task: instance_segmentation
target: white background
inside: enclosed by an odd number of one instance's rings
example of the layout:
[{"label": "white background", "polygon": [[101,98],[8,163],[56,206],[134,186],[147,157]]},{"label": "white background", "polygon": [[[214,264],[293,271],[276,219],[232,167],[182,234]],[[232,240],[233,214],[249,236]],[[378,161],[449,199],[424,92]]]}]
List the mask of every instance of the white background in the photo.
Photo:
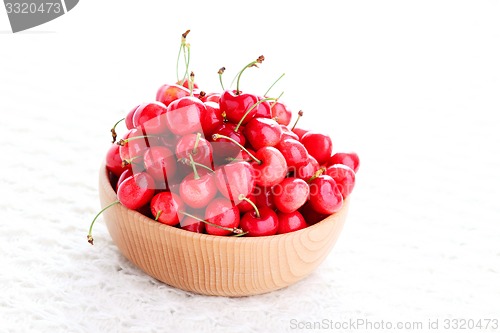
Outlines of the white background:
[{"label": "white background", "polygon": [[[0,7],[0,189],[0,327],[2,332],[106,332],[223,331],[237,332],[296,331],[294,324],[328,320],[417,321],[440,320],[440,326],[446,318],[500,318],[500,119],[500,3],[496,1],[133,1],[83,1],[61,18],[22,33],[12,34],[5,11]],[[203,91],[219,91],[217,69],[226,66],[226,86],[241,67],[263,53],[266,59],[259,69],[251,69],[242,77],[242,90],[262,94],[279,75],[287,74],[271,91],[296,110],[305,110],[301,126],[331,134],[335,150],[354,150],[362,157],[346,226],[330,256],[311,276],[288,288],[267,295],[237,299],[196,296],[164,285],[143,274],[119,254],[102,222],[94,228],[95,247],[85,243],[89,223],[100,208],[97,191],[98,170],[110,143],[109,128],[136,104],[154,99],[158,86],[175,81],[175,64],[181,32],[191,28],[192,68]]]}]

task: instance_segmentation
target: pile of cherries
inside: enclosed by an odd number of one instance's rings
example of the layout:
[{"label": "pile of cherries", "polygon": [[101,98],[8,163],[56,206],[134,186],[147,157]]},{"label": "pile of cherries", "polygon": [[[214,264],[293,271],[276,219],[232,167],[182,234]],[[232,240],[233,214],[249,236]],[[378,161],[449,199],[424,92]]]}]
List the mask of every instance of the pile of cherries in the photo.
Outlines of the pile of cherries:
[{"label": "pile of cherries", "polygon": [[[222,236],[266,236],[296,231],[318,222],[340,210],[345,200],[354,188],[359,159],[355,152],[333,152],[331,137],[325,134],[297,128],[297,122],[304,112],[299,111],[294,127],[289,127],[293,114],[285,103],[276,98],[243,92],[239,88],[241,75],[247,68],[256,67],[265,59],[261,56],[245,66],[236,76],[236,89],[224,89],[221,78],[222,92],[205,93],[194,81],[194,73],[187,74],[175,84],[164,84],[157,91],[156,100],[136,106],[124,118],[127,131],[118,141],[115,129],[118,123],[112,128],[113,142],[106,155],[106,165],[110,181],[117,194],[117,200],[97,214],[92,223],[87,238],[93,245],[92,226],[101,212],[118,202],[131,210],[136,210],[160,223],[199,233]],[[186,31],[180,48],[186,50],[189,46],[185,41]],[[225,68],[221,68],[219,72],[220,79]]]}]

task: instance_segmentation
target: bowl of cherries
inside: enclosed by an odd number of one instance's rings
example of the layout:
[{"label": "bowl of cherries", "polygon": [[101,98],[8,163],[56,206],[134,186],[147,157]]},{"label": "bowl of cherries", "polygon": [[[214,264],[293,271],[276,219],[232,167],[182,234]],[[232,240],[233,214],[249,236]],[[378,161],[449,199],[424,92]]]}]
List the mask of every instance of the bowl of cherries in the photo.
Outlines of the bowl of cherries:
[{"label": "bowl of cherries", "polygon": [[346,219],[350,196],[355,184],[355,176],[359,166],[359,156],[353,151],[334,151],[330,135],[297,127],[298,120],[305,113],[298,111],[292,127],[293,112],[279,97],[261,96],[240,90],[240,79],[247,69],[256,67],[264,61],[263,55],[246,65],[235,77],[236,89],[224,89],[222,75],[225,69],[218,70],[222,90],[208,93],[200,90],[189,68],[190,45],[185,41],[188,31],[182,35],[181,48],[185,56],[185,74],[171,83],[160,85],[155,100],[135,106],[124,116],[125,132],[119,138],[116,129],[119,122],[112,128],[113,142],[107,152],[99,173],[99,192],[102,209],[91,223],[87,239],[93,245],[92,227],[102,213],[111,238],[123,255],[147,274],[171,286],[199,294],[226,296],[245,296],[265,293],[288,286],[308,276],[328,255],[340,234]]}]

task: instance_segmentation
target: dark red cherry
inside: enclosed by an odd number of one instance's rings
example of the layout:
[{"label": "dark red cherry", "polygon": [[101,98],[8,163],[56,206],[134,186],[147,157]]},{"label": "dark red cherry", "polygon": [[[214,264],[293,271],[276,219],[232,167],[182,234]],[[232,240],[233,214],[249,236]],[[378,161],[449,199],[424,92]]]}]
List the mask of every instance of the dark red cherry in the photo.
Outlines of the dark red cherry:
[{"label": "dark red cherry", "polygon": [[287,126],[289,125],[292,117],[292,113],[284,103],[277,101],[279,102],[273,103],[271,105],[271,117],[277,120],[278,123],[282,125]]},{"label": "dark red cherry", "polygon": [[360,162],[358,154],[354,152],[338,152],[334,154],[333,154],[330,159],[329,159],[327,164],[328,166],[336,164],[342,164],[347,166],[351,168],[355,173],[358,171],[359,167],[359,162]]},{"label": "dark red cherry", "polygon": [[219,102],[221,112],[225,113],[227,120],[235,124],[239,123],[242,118],[242,124],[245,124],[251,120],[255,115],[258,109],[257,107],[254,107],[244,119],[243,116],[251,109],[254,104],[258,102],[258,97],[254,95],[239,92],[239,95],[236,90],[226,90],[221,94]]},{"label": "dark red cherry", "polygon": [[116,188],[118,188],[123,181],[128,178],[133,176],[133,173],[131,169],[126,169],[120,176],[118,179],[116,184]]},{"label": "dark red cherry", "polygon": [[273,147],[279,143],[281,139],[282,134],[282,130],[279,124],[275,120],[261,117],[257,117],[250,120],[247,124],[243,132],[246,138],[251,145],[255,150],[259,150],[260,148],[268,146]]},{"label": "dark red cherry", "polygon": [[228,199],[219,197],[211,201],[208,205],[205,211],[205,220],[210,223],[217,225],[215,226],[208,224],[205,227],[207,234],[214,235],[223,236],[233,233],[229,230],[224,229],[216,227],[218,226],[226,228],[238,228],[240,221],[240,213],[237,207],[232,204]]},{"label": "dark red cherry", "polygon": [[261,207],[256,211],[252,211],[245,213],[241,219],[240,224],[241,229],[245,232],[247,232],[247,236],[253,237],[262,236],[269,236],[277,234],[279,224],[277,214],[272,210],[266,207]]},{"label": "dark red cherry", "polygon": [[259,207],[267,207],[273,210],[277,209],[275,203],[274,205],[273,192],[272,187],[266,187],[256,186],[253,192],[254,198],[253,203],[254,201],[258,208]]},{"label": "dark red cherry", "polygon": [[134,113],[133,118],[133,126],[137,128],[140,127],[146,135],[151,134],[160,134],[168,130],[166,119],[164,115],[167,111],[166,107],[163,103],[159,102],[152,102],[148,103],[144,103],[138,106]]},{"label": "dark red cherry", "polygon": [[312,180],[309,184],[310,188],[310,197],[309,201],[313,209],[317,212],[321,214],[325,214],[329,215],[334,213],[341,209],[343,204],[343,198],[341,193],[337,186],[335,180],[331,177],[327,175],[320,175]]},{"label": "dark red cherry", "polygon": [[237,206],[242,201],[239,196],[248,197],[253,192],[255,185],[255,172],[250,163],[242,161],[225,165],[218,168],[215,173],[216,185],[222,195],[230,200]]},{"label": "dark red cherry", "polygon": [[202,132],[201,119],[206,114],[206,109],[205,104],[195,97],[191,96],[187,96],[174,101],[168,106],[166,116],[166,121],[171,132],[177,135],[184,135],[192,133]]},{"label": "dark red cherry", "polygon": [[205,137],[210,137],[214,132],[218,128],[223,125],[224,119],[218,103],[209,101],[205,102],[206,111],[204,115],[202,115],[201,124]]},{"label": "dark red cherry", "polygon": [[156,96],[156,100],[162,103],[168,107],[170,103],[174,101],[183,97],[190,96],[190,90],[182,86],[175,84],[171,85],[167,84],[163,84],[158,90]]},{"label": "dark red cherry", "polygon": [[329,216],[331,214],[323,214],[319,213],[312,208],[310,201],[307,201],[305,205],[301,207],[299,211],[308,225],[313,225],[323,220]]},{"label": "dark red cherry", "polygon": [[[186,215],[182,220],[180,223],[180,227],[185,230],[197,233],[204,233],[205,231],[205,223],[200,221],[200,219],[203,219],[204,211],[205,210],[198,210],[194,211],[194,212],[190,210],[189,213],[191,216]],[[194,218],[193,216],[195,216],[199,218]]]},{"label": "dark red cherry", "polygon": [[309,186],[304,180],[297,178],[292,177],[290,178],[286,178],[281,182],[273,187],[274,202],[277,208],[282,212],[286,213],[290,213],[297,210],[306,203],[309,197]]},{"label": "dark red cherry", "polygon": [[[215,156],[220,157],[224,159],[228,157],[233,157],[237,155],[242,149],[236,145],[232,142],[226,139],[222,138],[215,140],[211,138],[213,150]],[[226,123],[217,128],[213,133],[223,135],[229,137],[237,142],[242,146],[245,146],[246,142],[245,137],[241,131],[235,132],[236,124]]]},{"label": "dark red cherry", "polygon": [[326,169],[325,174],[331,176],[335,181],[344,199],[348,197],[352,191],[355,185],[355,172],[349,167],[343,164],[335,164],[330,166]]},{"label": "dark red cherry", "polygon": [[248,200],[241,200],[237,205],[241,215],[242,214],[254,210],[254,207],[249,203],[252,202],[256,203],[256,199],[254,195],[253,194],[249,194],[246,198]]},{"label": "dark red cherry", "polygon": [[189,206],[193,208],[202,208],[208,205],[211,200],[217,195],[217,187],[213,173],[204,173],[201,168],[199,171],[200,175],[197,176],[196,173],[192,173],[186,176],[180,184],[179,191],[181,199]]},{"label": "dark red cherry", "polygon": [[133,177],[130,177],[124,180],[117,189],[117,197],[121,204],[128,208],[132,210],[136,210],[148,204],[153,197],[155,193],[155,184],[154,180],[148,173],[144,172],[140,172],[133,175]]},{"label": "dark red cherry", "polygon": [[278,212],[277,217],[278,215],[278,229],[277,234],[282,234],[291,232],[303,229],[308,226],[302,214],[298,210],[293,212],[289,213]]},{"label": "dark red cherry", "polygon": [[332,153],[332,142],[331,138],[327,135],[320,133],[309,131],[302,136],[300,141],[301,141],[307,150],[309,154],[313,156],[317,161],[321,165],[325,164],[330,158]]},{"label": "dark red cherry", "polygon": [[309,155],[307,150],[302,143],[294,139],[289,138],[285,138],[280,141],[276,146],[276,147],[283,155],[286,161],[289,168],[289,170],[291,167],[293,172],[295,170],[299,167],[306,164],[308,161],[308,157]]},{"label": "dark red cherry", "polygon": [[158,192],[151,200],[150,207],[152,215],[156,218],[157,221],[164,224],[173,226],[177,224],[184,219],[184,215],[179,212],[185,210],[185,206],[181,198],[177,194],[170,192]]}]

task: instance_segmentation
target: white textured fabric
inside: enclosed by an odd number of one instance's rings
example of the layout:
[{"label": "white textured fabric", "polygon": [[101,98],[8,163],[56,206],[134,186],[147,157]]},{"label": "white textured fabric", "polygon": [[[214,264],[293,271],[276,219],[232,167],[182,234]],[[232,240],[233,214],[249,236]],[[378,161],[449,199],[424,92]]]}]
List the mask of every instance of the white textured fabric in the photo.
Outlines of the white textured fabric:
[{"label": "white textured fabric", "polygon": [[[199,2],[186,9],[186,3],[160,2],[82,1],[68,15],[22,34],[10,35],[6,17],[0,8],[0,189],[0,332],[219,332],[312,331],[298,328],[326,320],[420,321],[427,325],[429,320],[452,318],[499,318],[500,296],[500,123],[499,119],[500,63],[500,7],[498,2],[451,1],[421,1],[412,3],[395,1],[328,3],[331,9],[323,8],[327,2],[252,3],[247,6],[233,2]],[[193,295],[154,281],[121,256],[100,219],[94,229],[95,246],[86,243],[87,228],[99,208],[97,181],[99,167],[110,144],[110,127],[136,104],[153,99],[159,85],[175,81],[175,63],[180,35],[186,29],[191,28],[192,68],[204,90],[219,90],[217,71],[223,64],[227,69],[224,79],[227,86],[238,69],[262,53],[267,60],[241,77],[242,90],[262,94],[281,73],[287,73],[270,93],[277,95],[284,89],[283,101],[305,112],[301,125],[331,134],[336,150],[356,150],[362,159],[346,226],[330,256],[310,277],[288,288],[264,295],[236,299]]]}]

